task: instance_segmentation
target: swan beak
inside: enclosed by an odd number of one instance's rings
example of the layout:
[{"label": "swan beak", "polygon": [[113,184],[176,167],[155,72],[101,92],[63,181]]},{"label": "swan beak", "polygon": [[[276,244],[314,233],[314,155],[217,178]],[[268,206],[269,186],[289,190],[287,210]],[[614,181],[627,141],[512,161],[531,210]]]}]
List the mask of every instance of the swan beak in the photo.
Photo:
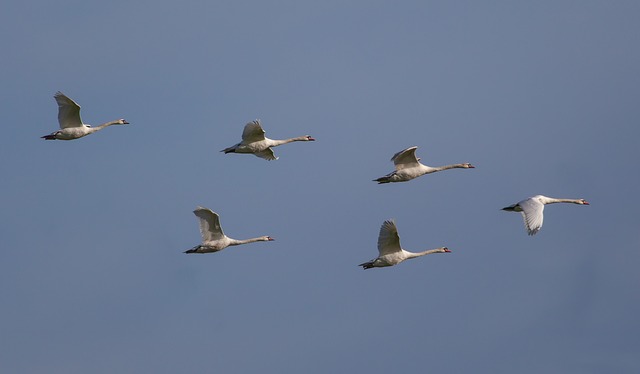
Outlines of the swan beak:
[{"label": "swan beak", "polygon": [[469,163],[468,168],[475,168],[475,166],[474,166],[470,164]]},{"label": "swan beak", "polygon": [[314,138],[310,136],[307,137],[308,141],[315,141],[315,138]]},{"label": "swan beak", "polygon": [[129,124],[129,122],[125,120],[124,119],[123,124]]},{"label": "swan beak", "polygon": [[268,237],[268,241],[275,241],[275,239],[271,237]]},{"label": "swan beak", "polygon": [[444,247],[445,254],[446,253],[451,253],[451,249],[450,251],[447,247]]},{"label": "swan beak", "polygon": [[583,205],[590,205],[589,202],[585,201],[584,200]]}]

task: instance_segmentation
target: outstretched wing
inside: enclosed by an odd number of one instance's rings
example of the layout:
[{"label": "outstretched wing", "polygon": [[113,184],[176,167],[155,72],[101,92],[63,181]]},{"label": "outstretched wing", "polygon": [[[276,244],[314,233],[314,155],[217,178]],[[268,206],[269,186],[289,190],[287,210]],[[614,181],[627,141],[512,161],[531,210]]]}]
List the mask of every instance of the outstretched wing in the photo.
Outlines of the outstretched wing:
[{"label": "outstretched wing", "polygon": [[218,240],[223,238],[224,234],[219,222],[219,215],[209,209],[202,207],[198,206],[193,212],[199,219],[200,229],[203,241],[204,242]]},{"label": "outstretched wing", "polygon": [[277,157],[276,157],[271,147],[268,147],[264,150],[259,152],[255,152],[254,154],[259,157],[270,161],[272,160],[276,160],[279,158]]},{"label": "outstretched wing", "polygon": [[382,225],[380,229],[377,247],[378,245],[379,256],[387,255],[401,251],[400,241],[397,229],[394,221],[390,220],[386,220]]},{"label": "outstretched wing", "polygon": [[525,227],[529,235],[535,235],[541,228],[543,224],[543,216],[544,204],[537,200],[538,199],[529,198],[518,203],[518,204],[522,210],[521,214],[522,214],[524,221]]},{"label": "outstretched wing", "polygon": [[80,115],[80,106],[71,99],[62,93],[63,92],[58,91],[54,96],[54,97],[58,104],[59,108],[58,115],[58,119],[61,130],[62,129],[74,127],[82,127],[82,121]]},{"label": "outstretched wing", "polygon": [[262,128],[259,118],[257,120],[247,123],[244,128],[242,136],[242,143],[246,144],[265,140],[265,132]]},{"label": "outstretched wing", "polygon": [[418,158],[414,155],[417,148],[417,145],[412,147],[408,148],[397,153],[392,157],[391,161],[393,161],[395,166],[396,170],[400,170],[406,168],[414,167],[418,166],[419,162]]}]

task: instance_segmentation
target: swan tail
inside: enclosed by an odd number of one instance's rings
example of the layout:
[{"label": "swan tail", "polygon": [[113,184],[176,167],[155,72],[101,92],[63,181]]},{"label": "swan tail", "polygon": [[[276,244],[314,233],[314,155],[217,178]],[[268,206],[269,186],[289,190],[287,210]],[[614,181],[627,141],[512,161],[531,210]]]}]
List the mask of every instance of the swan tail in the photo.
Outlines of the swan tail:
[{"label": "swan tail", "polygon": [[396,171],[394,171],[382,177],[378,178],[372,181],[378,182],[378,184],[382,184],[386,183],[402,181],[397,179],[399,179],[396,174]]},{"label": "swan tail", "polygon": [[240,144],[237,144],[231,147],[226,148],[220,151],[220,152],[224,152],[225,154],[230,153],[235,153],[237,148]]},{"label": "swan tail", "polygon": [[201,245],[198,245],[188,250],[187,250],[183,252],[187,254],[194,253],[198,253],[198,251],[201,247]]},{"label": "swan tail", "polygon": [[363,263],[358,265],[358,266],[362,266],[364,268],[362,269],[366,269],[373,268],[374,267],[373,262],[374,261],[370,261]]},{"label": "swan tail", "polygon": [[518,211],[516,210],[517,204],[513,204],[513,205],[508,206],[501,209],[501,210],[508,211]]}]

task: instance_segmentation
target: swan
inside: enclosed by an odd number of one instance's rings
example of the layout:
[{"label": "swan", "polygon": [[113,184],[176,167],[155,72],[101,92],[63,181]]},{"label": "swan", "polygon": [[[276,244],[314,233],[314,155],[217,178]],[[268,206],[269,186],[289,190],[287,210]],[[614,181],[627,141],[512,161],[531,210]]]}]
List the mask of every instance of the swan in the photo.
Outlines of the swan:
[{"label": "swan", "polygon": [[271,147],[275,147],[284,144],[297,141],[315,141],[315,139],[308,135],[282,140],[276,140],[265,137],[265,132],[261,126],[261,122],[258,118],[257,120],[247,123],[244,128],[242,135],[242,141],[239,143],[224,149],[220,152],[229,153],[250,153],[256,156],[270,161],[279,159],[275,156]]},{"label": "swan", "polygon": [[200,230],[202,237],[202,244],[196,246],[184,252],[188,254],[193,253],[208,253],[220,251],[229,246],[233,246],[261,241],[273,241],[274,239],[269,236],[264,236],[243,240],[239,240],[228,237],[224,234],[219,222],[219,215],[207,208],[199,206],[193,212],[199,219]]},{"label": "swan", "polygon": [[446,247],[439,248],[416,253],[407,251],[401,248],[397,228],[393,220],[385,220],[380,229],[377,246],[378,246],[379,255],[376,259],[357,265],[363,267],[363,269],[367,269],[375,267],[384,267],[396,265],[404,261],[405,260],[422,256],[435,253],[450,253],[451,251]]},{"label": "swan", "polygon": [[570,199],[554,198],[541,195],[537,195],[523,200],[515,204],[502,208],[502,210],[507,211],[520,212],[523,216],[525,227],[529,235],[535,235],[541,228],[543,224],[543,215],[544,205],[556,203],[571,203],[581,205],[590,205],[585,199]]},{"label": "swan", "polygon": [[113,125],[117,125],[130,124],[126,120],[120,119],[108,122],[95,127],[83,123],[80,116],[80,106],[70,98],[59,91],[54,95],[59,107],[58,114],[60,129],[48,135],[40,137],[47,140],[71,140],[80,138],[98,131],[106,127]]},{"label": "swan", "polygon": [[394,182],[405,182],[414,179],[423,175],[453,168],[463,168],[467,169],[475,167],[469,163],[455,164],[436,167],[427,166],[419,162],[421,159],[416,157],[415,152],[418,146],[413,146],[399,152],[394,155],[391,159],[394,163],[395,167],[395,171],[374,180],[380,184]]}]

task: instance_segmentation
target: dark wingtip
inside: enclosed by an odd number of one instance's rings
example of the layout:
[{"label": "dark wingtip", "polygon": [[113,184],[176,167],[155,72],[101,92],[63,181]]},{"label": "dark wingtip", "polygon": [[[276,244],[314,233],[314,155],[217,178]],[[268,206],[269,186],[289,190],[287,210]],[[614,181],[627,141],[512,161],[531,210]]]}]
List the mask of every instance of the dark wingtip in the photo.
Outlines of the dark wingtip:
[{"label": "dark wingtip", "polygon": [[200,249],[200,245],[196,246],[183,252],[184,253],[186,254],[197,253],[197,250]]}]

